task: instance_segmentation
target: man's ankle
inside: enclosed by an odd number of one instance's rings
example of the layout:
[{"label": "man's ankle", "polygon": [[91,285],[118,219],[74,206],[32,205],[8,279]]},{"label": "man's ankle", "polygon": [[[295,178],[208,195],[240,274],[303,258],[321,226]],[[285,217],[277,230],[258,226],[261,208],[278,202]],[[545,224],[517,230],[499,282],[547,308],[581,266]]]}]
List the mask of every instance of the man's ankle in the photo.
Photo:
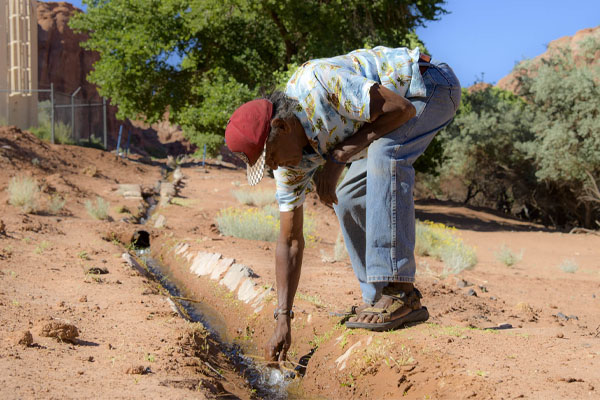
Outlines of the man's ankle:
[{"label": "man's ankle", "polygon": [[394,282],[390,283],[390,286],[397,290],[402,291],[407,294],[413,291],[414,289],[414,284],[410,282]]}]

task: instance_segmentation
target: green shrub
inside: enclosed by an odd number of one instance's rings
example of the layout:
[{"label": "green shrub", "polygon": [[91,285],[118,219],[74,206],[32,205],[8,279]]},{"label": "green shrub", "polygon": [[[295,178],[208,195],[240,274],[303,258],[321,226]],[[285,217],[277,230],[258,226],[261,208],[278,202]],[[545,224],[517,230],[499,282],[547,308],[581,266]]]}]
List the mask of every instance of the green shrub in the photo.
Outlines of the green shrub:
[{"label": "green shrub", "polygon": [[422,256],[432,256],[444,262],[444,268],[443,275],[456,274],[466,269],[469,269],[475,266],[477,262],[477,257],[474,249],[463,243],[462,239],[455,235],[456,229],[447,227],[444,224],[427,221],[423,222],[417,221],[416,226],[416,237],[415,254]]},{"label": "green shrub", "polygon": [[575,273],[578,269],[579,267],[575,260],[571,259],[564,259],[559,266],[562,271],[568,273]]},{"label": "green shrub", "polygon": [[108,219],[109,213],[110,203],[98,196],[94,204],[91,200],[86,200],[85,207],[89,215],[96,219],[103,220]]},{"label": "green shrub", "polygon": [[81,144],[83,147],[94,148],[102,150],[105,150],[102,139],[93,135],[86,141],[82,141]]},{"label": "green shrub", "polygon": [[[30,131],[37,137],[42,140],[51,141],[51,129],[52,125],[51,122],[50,108],[51,106],[50,101],[44,101],[39,103],[38,110],[38,126],[29,128]],[[71,126],[60,121],[55,121],[55,143],[62,144],[74,144],[74,141],[71,137]]]},{"label": "green shrub", "polygon": [[262,207],[272,203],[276,200],[275,196],[275,192],[270,190],[233,190],[232,193],[237,200],[241,203],[245,205]]},{"label": "green shrub", "polygon": [[66,202],[66,200],[57,195],[53,195],[55,196],[52,196],[48,204],[48,213],[52,215],[55,215],[60,213]]},{"label": "green shrub", "polygon": [[502,245],[499,250],[495,255],[497,260],[501,262],[505,265],[509,267],[521,261],[523,254],[523,250],[518,254],[514,253],[508,246]]},{"label": "green shrub", "polygon": [[13,177],[10,182],[8,188],[10,204],[21,208],[25,213],[30,213],[38,211],[38,197],[40,191],[36,180],[30,177],[24,176],[19,177]]}]

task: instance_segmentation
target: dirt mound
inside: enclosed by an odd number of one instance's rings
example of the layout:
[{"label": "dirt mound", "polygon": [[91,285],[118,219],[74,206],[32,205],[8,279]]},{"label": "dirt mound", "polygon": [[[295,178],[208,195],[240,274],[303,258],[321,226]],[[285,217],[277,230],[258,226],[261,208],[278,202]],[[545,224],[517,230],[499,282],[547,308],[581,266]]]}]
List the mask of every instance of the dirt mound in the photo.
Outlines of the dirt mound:
[{"label": "dirt mound", "polygon": [[70,342],[74,342],[77,337],[79,336],[79,332],[77,327],[71,324],[66,323],[64,322],[55,321],[44,324],[40,330],[40,336],[46,337],[50,337],[55,338],[60,341]]}]

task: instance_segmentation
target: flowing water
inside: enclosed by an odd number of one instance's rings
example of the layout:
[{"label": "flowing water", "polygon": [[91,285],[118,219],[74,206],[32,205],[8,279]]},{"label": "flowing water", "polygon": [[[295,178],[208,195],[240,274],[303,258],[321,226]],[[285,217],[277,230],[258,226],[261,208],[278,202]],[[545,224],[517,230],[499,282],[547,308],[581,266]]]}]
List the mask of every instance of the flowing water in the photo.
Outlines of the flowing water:
[{"label": "flowing water", "polygon": [[[240,372],[261,399],[277,400],[282,399],[299,399],[304,397],[292,393],[288,390],[293,386],[297,392],[296,377],[304,374],[306,367],[297,367],[295,372],[281,370],[277,368],[272,368],[255,363],[252,358],[244,354],[241,347],[230,340],[227,336],[226,322],[215,309],[204,303],[177,300],[184,310],[191,321],[201,323],[214,337],[220,344],[224,353]],[[150,247],[137,250],[137,254],[157,280],[173,297],[189,297],[185,291],[185,285],[173,278],[168,266],[164,265],[150,256]],[[144,217],[140,219],[140,224],[144,225],[150,218],[159,200],[153,196],[145,199],[149,206]]]}]

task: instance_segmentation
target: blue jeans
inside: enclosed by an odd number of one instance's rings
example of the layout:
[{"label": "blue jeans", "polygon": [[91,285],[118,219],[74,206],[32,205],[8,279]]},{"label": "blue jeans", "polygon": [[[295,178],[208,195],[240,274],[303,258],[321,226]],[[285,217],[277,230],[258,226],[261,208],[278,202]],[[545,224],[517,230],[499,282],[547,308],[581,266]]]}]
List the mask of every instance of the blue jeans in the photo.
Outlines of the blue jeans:
[{"label": "blue jeans", "polygon": [[414,255],[415,235],[415,221],[413,196],[414,176],[413,162],[424,152],[436,133],[452,120],[460,103],[461,90],[459,82],[449,65],[432,60],[423,76],[427,96],[409,99],[416,108],[416,116],[400,127],[372,143],[368,149],[368,158],[352,163],[344,179],[337,188],[338,204],[334,206],[338,218],[354,272],[359,281],[364,302],[372,304],[380,298],[382,289],[391,282],[414,282],[416,268]]}]

